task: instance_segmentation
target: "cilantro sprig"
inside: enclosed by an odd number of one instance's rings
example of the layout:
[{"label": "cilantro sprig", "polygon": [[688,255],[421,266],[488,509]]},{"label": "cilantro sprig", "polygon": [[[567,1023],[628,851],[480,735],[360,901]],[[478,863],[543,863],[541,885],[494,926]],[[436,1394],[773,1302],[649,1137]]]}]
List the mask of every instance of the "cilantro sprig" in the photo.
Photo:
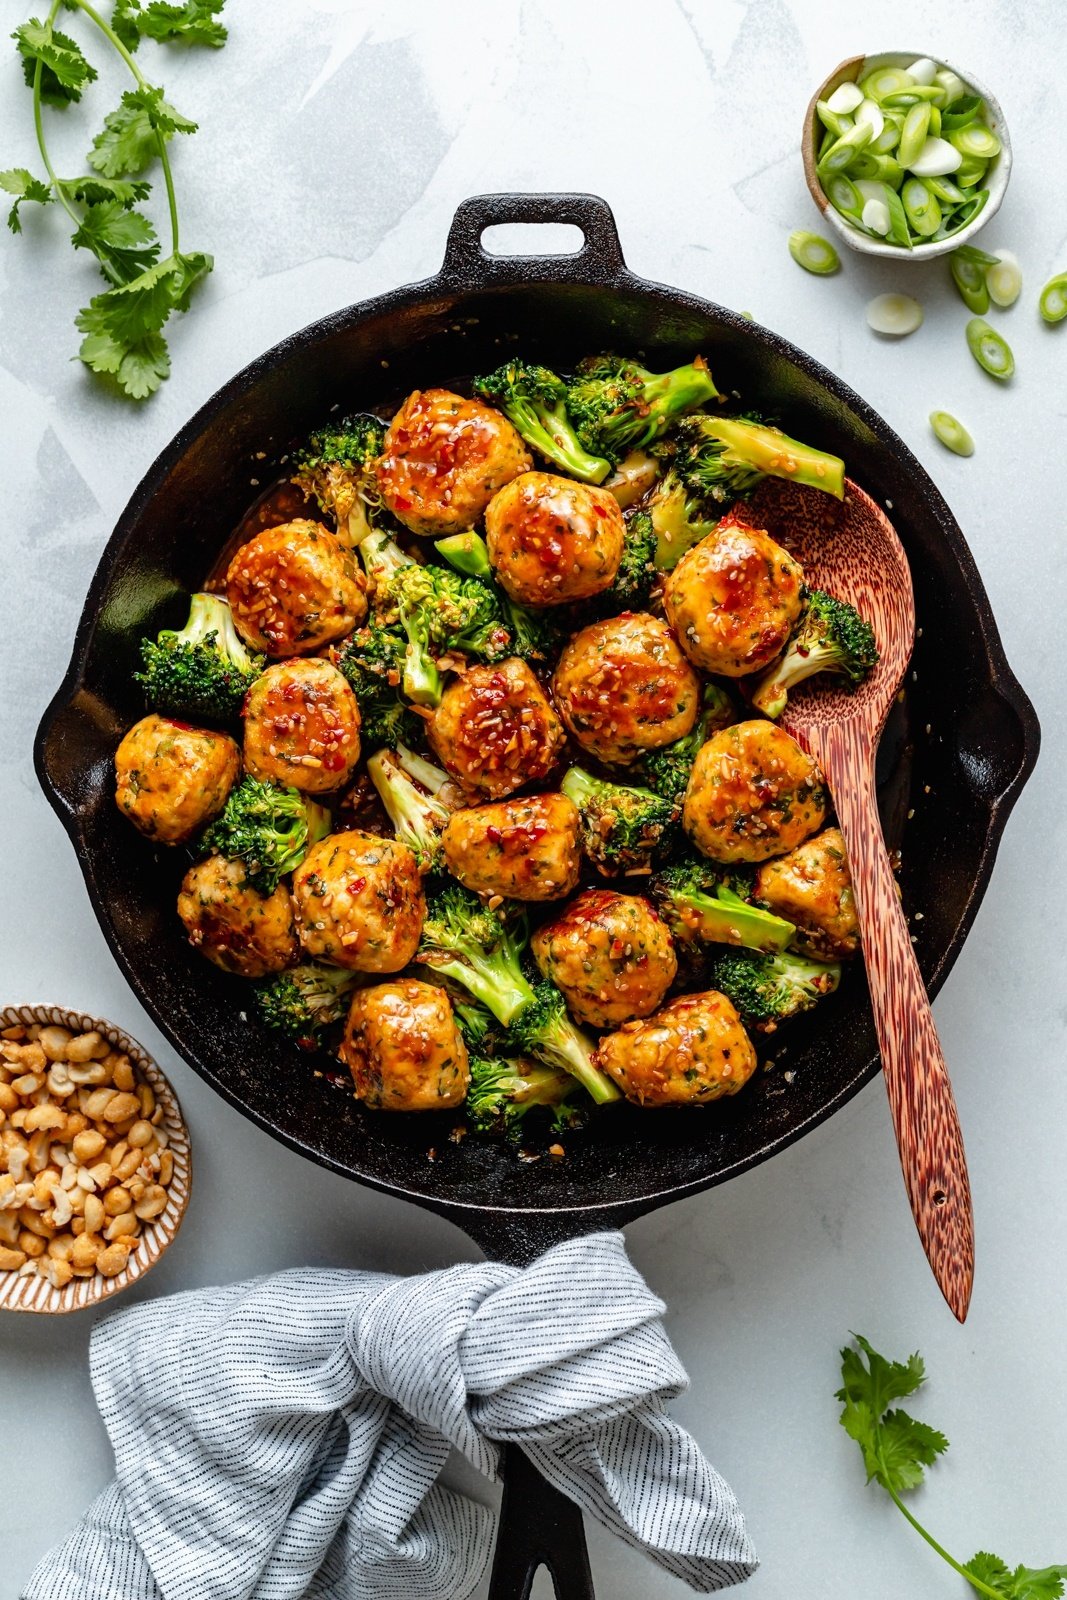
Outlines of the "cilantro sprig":
[{"label": "cilantro sprig", "polygon": [[840,1423],[862,1451],[868,1482],[877,1482],[883,1487],[911,1526],[976,1592],[990,1600],[1061,1600],[1067,1585],[1067,1564],[1037,1569],[1020,1565],[1013,1570],[996,1555],[981,1551],[965,1564],[958,1563],[918,1521],[900,1497],[924,1483],[925,1472],[948,1447],[948,1441],[940,1431],[894,1407],[894,1402],[916,1392],[925,1381],[925,1366],[918,1353],[902,1363],[886,1361],[862,1336],[854,1335],[855,1346],[841,1351],[843,1387],[835,1395],[843,1404]]},{"label": "cilantro sprig", "polygon": [[[165,100],[163,88],[148,81],[133,56],[142,40],[220,48],[228,35],[219,17],[226,0],[115,0],[110,24],[87,0],[53,0],[44,22],[33,16],[12,34],[33,99],[34,125],[44,178],[21,166],[0,172],[0,189],[14,198],[7,221],[12,233],[22,233],[24,206],[59,204],[74,224],[71,244],[93,255],[109,288],[94,296],[74,321],[83,334],[79,357],[94,372],[108,376],[125,395],[142,400],[154,393],[170,371],[169,351],[162,330],[172,314],[188,310],[193,289],[214,267],[210,254],[181,249],[177,203],[168,145],[175,136],[194,133],[197,125]],[[44,134],[43,106],[68,108],[98,76],[77,41],[54,26],[61,7],[85,17],[125,62],[136,84],[106,116],[87,156],[88,173],[72,178],[61,178],[54,169]],[[151,216],[135,208],[149,197],[152,184],[143,176],[158,162],[163,177],[169,222],[170,248],[166,256]]]}]

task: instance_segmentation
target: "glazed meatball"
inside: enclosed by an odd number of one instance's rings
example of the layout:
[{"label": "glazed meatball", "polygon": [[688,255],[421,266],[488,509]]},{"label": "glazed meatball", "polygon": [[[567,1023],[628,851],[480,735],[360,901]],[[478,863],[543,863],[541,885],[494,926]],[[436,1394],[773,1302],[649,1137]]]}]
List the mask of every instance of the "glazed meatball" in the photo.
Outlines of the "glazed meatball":
[{"label": "glazed meatball", "polygon": [[487,544],[497,578],[510,597],[523,605],[554,606],[592,597],[609,588],[616,577],[623,552],[626,526],[617,500],[608,491],[543,472],[530,471],[515,479],[495,495],[485,513]]},{"label": "glazed meatball", "polygon": [[775,913],[796,924],[795,948],[817,959],[836,960],[855,956],[860,944],[856,909],[844,842],[839,829],[831,826],[790,853],[761,867],[755,877],[755,895]]},{"label": "glazed meatball", "polygon": [[350,633],[367,616],[366,583],[353,558],[334,535],[316,521],[296,520],[263,531],[238,549],[228,567],[226,593],[238,631],[252,647],[277,658],[312,653]]},{"label": "glazed meatball", "polygon": [[691,732],[700,711],[701,685],[667,625],[652,615],[628,613],[584,628],[567,645],[560,656],[552,682],[553,697],[566,727],[583,748],[607,764],[630,764],[644,752],[669,744]]},{"label": "glazed meatball", "polygon": [[312,847],[294,875],[293,891],[299,940],[306,954],[352,970],[381,973],[397,972],[414,957],[426,912],[421,877],[414,853],[404,843],[359,830],[333,834]]},{"label": "glazed meatball", "polygon": [[655,1010],[676,976],[677,962],[670,934],[651,904],[643,898],[593,888],[577,896],[555,920],[540,927],[530,943],[540,971],[558,986],[575,1018],[595,1028],[614,1027],[634,1017],[644,1017]]},{"label": "glazed meatball", "polygon": [[524,901],[549,901],[567,896],[577,885],[581,862],[579,839],[580,816],[574,803],[561,793],[544,793],[460,810],[454,814],[444,829],[443,840],[446,868],[467,888],[482,895],[498,895]]},{"label": "glazed meatball", "polygon": [[732,1003],[721,992],[710,991],[679,997],[645,1020],[635,1020],[602,1039],[594,1055],[595,1064],[617,1083],[629,1100],[646,1107],[704,1103],[737,1093],[754,1073],[757,1063],[756,1052]]},{"label": "glazed meatball", "polygon": [[362,989],[353,998],[340,1054],[352,1074],[357,1097],[373,1109],[389,1111],[429,1111],[459,1106],[465,1098],[470,1082],[467,1052],[455,1022],[449,998],[442,989],[417,980],[399,980]]},{"label": "glazed meatball", "polygon": [[467,792],[476,797],[501,798],[528,784],[543,781],[558,760],[567,739],[563,727],[530,668],[516,657],[497,664],[474,666],[450,683],[426,728],[429,742],[445,768]]},{"label": "glazed meatball", "polygon": [[438,538],[470,528],[482,515],[496,491],[531,466],[531,457],[515,427],[499,412],[479,402],[442,389],[430,389],[409,394],[386,434],[382,454],[377,463],[377,481],[384,505],[406,527],[416,534]]},{"label": "glazed meatball", "polygon": [[323,793],[338,789],[349,780],[360,756],[360,714],[353,690],[338,669],[323,659],[293,659],[271,665],[253,684],[246,697],[244,712],[244,757],[246,769],[253,776],[298,788],[307,793]]},{"label": "glazed meatball", "polygon": [[664,593],[664,608],[685,653],[693,663],[707,671],[729,677],[741,677],[768,665],[783,649],[802,608],[803,571],[799,563],[763,531],[731,525],[719,528],[686,553],[668,578]]},{"label": "glazed meatball", "polygon": [[224,733],[196,728],[151,713],[130,728],[118,746],[115,757],[116,779],[116,802],[120,810],[149,838],[166,845],[183,843],[220,812],[240,770],[240,755],[235,741]]},{"label": "glazed meatball", "polygon": [[282,884],[266,897],[246,883],[244,864],[215,854],[191,868],[183,880],[178,899],[178,912],[194,948],[223,970],[250,979],[283,970],[296,962],[299,954],[288,887]]},{"label": "glazed meatball", "polygon": [[788,733],[769,721],[751,720],[723,729],[703,744],[695,759],[683,804],[683,827],[700,852],[721,863],[761,862],[795,848],[823,825],[830,801],[819,766]]}]

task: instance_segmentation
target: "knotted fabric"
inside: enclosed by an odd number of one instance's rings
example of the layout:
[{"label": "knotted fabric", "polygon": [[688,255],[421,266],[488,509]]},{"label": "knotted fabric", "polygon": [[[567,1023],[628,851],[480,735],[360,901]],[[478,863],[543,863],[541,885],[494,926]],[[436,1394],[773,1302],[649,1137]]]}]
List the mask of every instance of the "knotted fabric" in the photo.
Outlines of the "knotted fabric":
[{"label": "knotted fabric", "polygon": [[150,1302],[108,1317],[93,1331],[90,1360],[95,1395],[115,1452],[117,1475],[70,1536],[38,1565],[22,1600],[445,1600],[464,1600],[478,1584],[492,1551],[493,1519],[490,1510],[438,1481],[452,1446],[489,1478],[496,1477],[502,1442],[518,1443],[547,1479],[594,1518],[702,1593],[741,1582],[757,1563],[732,1491],[664,1407],[688,1382],[660,1321],[665,1308],[632,1266],[618,1232],[562,1242],[524,1270],[495,1263],[465,1265],[405,1279],[364,1272],[301,1270]]}]

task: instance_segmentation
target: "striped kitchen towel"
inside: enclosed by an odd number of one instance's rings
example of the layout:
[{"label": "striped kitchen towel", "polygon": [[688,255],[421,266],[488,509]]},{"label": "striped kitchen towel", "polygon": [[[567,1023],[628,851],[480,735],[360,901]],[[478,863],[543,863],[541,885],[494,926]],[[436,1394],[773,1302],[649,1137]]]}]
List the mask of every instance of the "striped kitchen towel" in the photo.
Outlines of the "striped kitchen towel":
[{"label": "striped kitchen towel", "polygon": [[604,1233],[563,1242],[524,1270],[494,1263],[463,1265],[407,1279],[363,1272],[302,1270],[150,1302],[106,1318],[92,1335],[91,1370],[96,1398],[115,1451],[117,1478],[33,1575],[22,1600],[463,1600],[477,1586],[491,1554],[492,1518],[487,1509],[438,1481],[453,1446],[488,1477],[495,1477],[502,1443],[516,1442],[553,1484],[602,1524],[702,1593],[739,1583],[757,1564],[736,1499],[688,1433],[670,1419],[664,1407],[688,1382],[660,1321],[665,1308],[628,1261],[621,1233]]}]

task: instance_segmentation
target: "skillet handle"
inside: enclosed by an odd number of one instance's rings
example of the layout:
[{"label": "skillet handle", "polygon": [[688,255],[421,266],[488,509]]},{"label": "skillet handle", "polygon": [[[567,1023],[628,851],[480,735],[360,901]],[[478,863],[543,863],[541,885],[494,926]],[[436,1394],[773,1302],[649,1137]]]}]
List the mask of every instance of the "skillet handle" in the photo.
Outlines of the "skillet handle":
[{"label": "skillet handle", "polygon": [[528,1600],[536,1572],[544,1565],[552,1578],[556,1600],[595,1600],[581,1509],[546,1481],[518,1446],[512,1444],[505,1447],[503,1497],[488,1600]]},{"label": "skillet handle", "polygon": [[[467,290],[526,275],[533,279],[613,285],[627,274],[612,210],[604,200],[591,194],[500,194],[473,196],[459,205],[450,228],[440,278]],[[584,244],[574,253],[542,255],[494,255],[485,250],[481,241],[485,228],[506,223],[551,224],[565,223],[577,226],[584,234]]]}]

